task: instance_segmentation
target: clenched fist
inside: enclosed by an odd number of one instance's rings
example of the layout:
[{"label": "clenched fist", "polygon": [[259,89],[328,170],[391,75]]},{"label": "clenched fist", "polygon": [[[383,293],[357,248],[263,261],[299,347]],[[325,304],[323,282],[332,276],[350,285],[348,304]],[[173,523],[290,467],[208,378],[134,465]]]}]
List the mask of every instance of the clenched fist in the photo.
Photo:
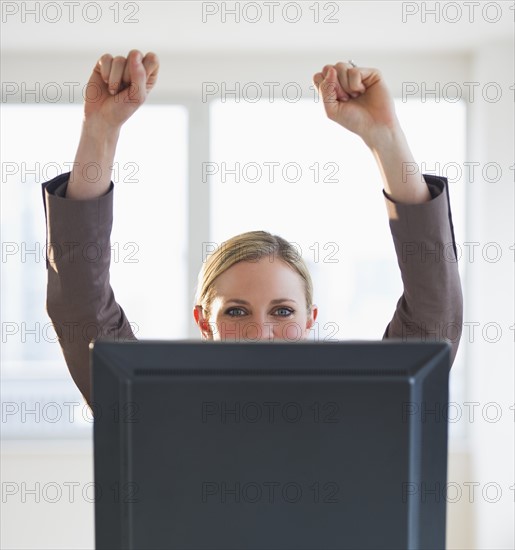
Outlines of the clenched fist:
[{"label": "clenched fist", "polygon": [[354,67],[349,63],[340,62],[335,65],[326,65],[322,71],[313,75],[313,82],[317,88],[323,100],[326,113],[329,118],[363,138],[366,144],[371,146],[386,133],[395,130],[398,126],[393,100],[381,74],[377,69],[371,68]]},{"label": "clenched fist", "polygon": [[113,58],[110,54],[104,54],[97,62],[88,82],[85,94],[84,117],[80,141],[66,191],[66,197],[81,200],[97,198],[108,192],[117,143],[121,127],[146,99],[148,94],[156,83],[159,66],[158,57],[153,53],[149,53],[144,57],[139,50],[131,50],[126,58],[119,56]]},{"label": "clenched fist", "polygon": [[84,114],[86,122],[112,129],[119,129],[124,122],[133,114],[146,99],[148,94],[156,83],[159,66],[159,61],[156,54],[150,52],[143,56],[139,50],[131,50],[126,58],[121,56],[114,57],[109,54],[104,54],[97,62],[86,87]]}]

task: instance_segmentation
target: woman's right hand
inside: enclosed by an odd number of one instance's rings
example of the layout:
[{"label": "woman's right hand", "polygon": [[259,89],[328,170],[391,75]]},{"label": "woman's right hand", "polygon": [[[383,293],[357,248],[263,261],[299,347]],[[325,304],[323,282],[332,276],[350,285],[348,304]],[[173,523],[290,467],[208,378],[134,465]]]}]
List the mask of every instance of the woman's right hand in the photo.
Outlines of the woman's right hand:
[{"label": "woman's right hand", "polygon": [[119,130],[125,121],[143,104],[156,82],[159,68],[159,61],[155,53],[150,52],[143,56],[139,50],[131,50],[126,58],[121,56],[114,57],[109,54],[103,54],[97,62],[84,93],[85,99],[84,111],[85,123],[111,130]]}]

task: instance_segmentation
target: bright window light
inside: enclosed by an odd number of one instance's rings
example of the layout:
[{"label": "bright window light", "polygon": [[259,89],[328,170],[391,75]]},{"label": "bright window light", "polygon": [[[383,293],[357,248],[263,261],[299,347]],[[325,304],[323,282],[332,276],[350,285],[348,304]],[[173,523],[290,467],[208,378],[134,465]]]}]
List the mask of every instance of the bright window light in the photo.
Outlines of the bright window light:
[{"label": "bright window light", "polygon": [[[250,103],[218,100],[211,103],[210,112],[211,136],[211,162],[204,170],[210,189],[211,238],[216,244],[242,232],[259,229],[269,231],[297,244],[313,278],[315,302],[319,308],[317,322],[311,336],[311,340],[381,339],[402,293],[402,283],[387,217],[381,177],[373,157],[361,139],[326,118],[322,105],[307,99],[292,104],[284,101]],[[457,245],[464,242],[464,176],[466,111],[463,102],[453,103],[413,100],[405,103],[397,99],[396,109],[416,161],[423,173],[447,176]],[[464,384],[462,352],[466,344],[462,342],[452,370],[451,383],[452,399],[463,398]],[[462,428],[451,424],[451,433]]]},{"label": "bright window light", "polygon": [[[68,372],[56,335],[46,311],[46,235],[41,183],[71,169],[80,135],[83,107],[79,105],[2,105],[2,134],[1,145],[2,167],[1,201],[2,261],[1,267],[2,367],[2,400],[30,404],[32,398],[42,406],[46,394],[53,400],[82,399]],[[146,105],[143,113],[138,112],[125,124],[118,144],[112,178],[115,185],[114,222],[111,237],[111,282],[117,302],[121,305],[139,338],[187,338],[187,240],[187,109],[179,105]],[[40,423],[37,427],[28,422],[21,425],[11,423],[3,429],[3,437],[40,437],[45,427],[54,431],[53,423]],[[59,435],[67,434],[76,427],[61,428]],[[5,433],[9,427],[17,433]]]}]

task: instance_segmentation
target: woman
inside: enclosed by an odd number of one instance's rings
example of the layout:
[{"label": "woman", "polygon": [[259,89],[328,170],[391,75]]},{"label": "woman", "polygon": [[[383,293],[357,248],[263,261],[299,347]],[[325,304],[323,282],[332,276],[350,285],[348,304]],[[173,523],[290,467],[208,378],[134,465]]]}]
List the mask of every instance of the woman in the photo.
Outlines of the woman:
[{"label": "woman", "polygon": [[[132,50],[126,58],[103,55],[97,63],[88,83],[82,132],[73,170],[43,184],[43,191],[49,244],[47,310],[53,322],[72,377],[90,405],[89,341],[95,337],[136,340],[122,308],[116,302],[109,282],[110,240],[114,186],[110,180],[116,145],[122,125],[143,103],[156,82],[159,66],[157,55]],[[382,338],[446,339],[452,343],[451,364],[456,354],[462,327],[462,297],[446,179],[424,175],[410,169],[415,163],[395,113],[393,101],[378,69],[358,68],[351,62],[327,66],[313,76],[329,118],[361,137],[374,155],[383,177],[385,201],[405,291]],[[193,315],[204,339],[249,341],[281,339],[296,341],[307,338],[317,315],[317,307],[312,302],[313,289],[308,270],[294,247],[281,238],[262,231],[253,231],[231,238],[211,255],[201,269]],[[453,243],[454,259],[441,255],[442,246]],[[101,252],[91,259],[85,251],[92,241]],[[53,245],[61,253],[52,258]]]}]

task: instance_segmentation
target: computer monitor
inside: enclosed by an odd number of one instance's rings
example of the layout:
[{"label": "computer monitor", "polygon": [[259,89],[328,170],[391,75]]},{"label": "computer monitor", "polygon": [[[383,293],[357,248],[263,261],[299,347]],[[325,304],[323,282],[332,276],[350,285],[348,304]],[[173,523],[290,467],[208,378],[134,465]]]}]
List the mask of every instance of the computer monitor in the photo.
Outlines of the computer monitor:
[{"label": "computer monitor", "polygon": [[94,423],[95,521],[96,549],[237,550],[445,549],[446,501],[442,496],[447,476],[447,418],[450,347],[447,343],[386,341],[378,342],[256,342],[148,341],[116,342],[99,340],[91,344]]}]

